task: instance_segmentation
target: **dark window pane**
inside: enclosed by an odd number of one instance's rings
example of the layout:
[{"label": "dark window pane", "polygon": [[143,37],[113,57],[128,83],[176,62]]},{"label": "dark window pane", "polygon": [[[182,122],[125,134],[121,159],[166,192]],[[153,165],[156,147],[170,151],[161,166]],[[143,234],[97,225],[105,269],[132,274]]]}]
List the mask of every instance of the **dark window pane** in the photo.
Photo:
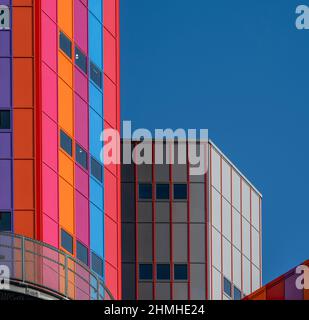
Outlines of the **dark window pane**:
[{"label": "dark window pane", "polygon": [[88,168],[88,156],[86,152],[77,144],[76,145],[76,159],[77,163],[79,163],[83,168],[87,170]]},{"label": "dark window pane", "polygon": [[0,129],[4,129],[7,130],[11,128],[10,111],[6,111],[7,110],[3,111],[0,111]]},{"label": "dark window pane", "polygon": [[139,279],[142,280],[152,280],[153,276],[153,273],[152,264],[140,264],[139,267]]},{"label": "dark window pane", "polygon": [[169,185],[170,184],[157,184],[156,187],[156,198],[159,199],[164,200],[168,200],[170,198],[169,195],[170,190]]},{"label": "dark window pane", "polygon": [[170,265],[168,264],[158,264],[157,267],[157,280],[170,280]]},{"label": "dark window pane", "polygon": [[90,65],[90,77],[93,82],[99,87],[102,88],[102,71],[96,66],[91,62]]},{"label": "dark window pane", "polygon": [[72,45],[71,41],[64,33],[60,32],[59,39],[59,45],[61,50],[70,58],[72,58]]},{"label": "dark window pane", "polygon": [[231,297],[232,293],[231,288],[232,290],[231,286],[231,282],[227,279],[224,277],[224,293],[230,297]]},{"label": "dark window pane", "polygon": [[0,232],[5,232],[12,231],[11,218],[11,213],[9,212],[0,212]]},{"label": "dark window pane", "polygon": [[61,230],[61,245],[64,249],[72,254],[73,254],[73,240],[72,236],[67,233],[67,232],[62,229]]},{"label": "dark window pane", "polygon": [[61,130],[60,131],[60,145],[63,150],[71,156],[72,156],[72,139],[66,134]]},{"label": "dark window pane", "polygon": [[95,254],[93,252],[92,254],[92,270],[96,273],[102,277],[103,277],[103,260]]},{"label": "dark window pane", "polygon": [[77,240],[76,247],[76,253],[77,259],[78,259],[85,264],[88,265],[88,251],[87,247],[83,245],[83,244],[78,241]]},{"label": "dark window pane", "polygon": [[152,199],[152,184],[139,184],[139,199],[143,200]]},{"label": "dark window pane", "polygon": [[174,267],[174,279],[177,280],[187,280],[187,265],[185,264],[175,264]]},{"label": "dark window pane", "polygon": [[103,168],[101,164],[97,161],[95,159],[91,158],[91,173],[93,177],[94,177],[101,182],[103,182]]},{"label": "dark window pane", "polygon": [[75,47],[75,63],[83,72],[87,74],[87,58],[85,54],[77,47]]},{"label": "dark window pane", "polygon": [[236,287],[234,287],[234,300],[240,300],[242,299],[242,295],[240,290]]},{"label": "dark window pane", "polygon": [[174,199],[179,200],[187,199],[187,185],[185,184],[175,184],[174,187]]}]

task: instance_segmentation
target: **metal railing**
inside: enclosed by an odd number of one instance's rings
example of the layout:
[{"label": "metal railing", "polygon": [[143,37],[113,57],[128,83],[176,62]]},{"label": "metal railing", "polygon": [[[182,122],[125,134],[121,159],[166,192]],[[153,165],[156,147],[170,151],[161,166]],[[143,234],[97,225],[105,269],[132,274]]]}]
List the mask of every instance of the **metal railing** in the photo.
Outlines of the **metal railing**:
[{"label": "metal railing", "polygon": [[10,233],[0,233],[0,265],[6,265],[10,271],[10,280],[21,284],[30,285],[35,288],[44,290],[61,297],[65,299],[80,300],[113,300],[112,294],[105,285],[102,279],[87,266],[62,251],[47,244],[25,237]]}]

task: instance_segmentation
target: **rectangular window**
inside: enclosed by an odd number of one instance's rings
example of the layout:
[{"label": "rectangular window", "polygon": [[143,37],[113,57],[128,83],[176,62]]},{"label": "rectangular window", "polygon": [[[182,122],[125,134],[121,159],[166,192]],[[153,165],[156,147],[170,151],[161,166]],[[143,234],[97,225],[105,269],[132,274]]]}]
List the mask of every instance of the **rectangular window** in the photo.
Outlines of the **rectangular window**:
[{"label": "rectangular window", "polygon": [[152,280],[153,278],[153,268],[152,264],[140,264],[139,267],[139,279],[142,280]]},{"label": "rectangular window", "polygon": [[91,158],[91,175],[101,182],[102,184],[103,180],[103,168],[101,164],[93,158]]},{"label": "rectangular window", "polygon": [[90,63],[90,77],[93,82],[100,88],[102,88],[102,72],[96,65],[91,62]]},{"label": "rectangular window", "polygon": [[103,260],[94,253],[92,253],[92,257],[91,262],[92,266],[92,270],[96,273],[102,277],[103,277]]},{"label": "rectangular window", "polygon": [[187,185],[185,184],[174,184],[174,199],[177,200],[187,200]]},{"label": "rectangular window", "polygon": [[76,45],[75,47],[75,63],[86,75],[87,73],[87,57]]},{"label": "rectangular window", "polygon": [[234,285],[234,300],[240,300],[242,299],[242,295],[240,290],[236,287]]},{"label": "rectangular window", "polygon": [[231,283],[228,279],[224,277],[224,293],[230,297],[232,296],[232,288]]},{"label": "rectangular window", "polygon": [[79,163],[86,171],[88,168],[88,157],[87,152],[82,149],[77,143],[76,145],[76,151],[75,149],[76,157],[76,162]]},{"label": "rectangular window", "polygon": [[62,149],[68,154],[71,156],[72,156],[72,139],[65,133],[61,130],[60,131],[60,143],[61,149]]},{"label": "rectangular window", "polygon": [[174,267],[174,280],[186,280],[188,279],[187,270],[187,264],[175,264]]},{"label": "rectangular window", "polygon": [[11,214],[10,212],[0,212],[0,232],[8,232],[12,231]]},{"label": "rectangular window", "polygon": [[145,184],[141,183],[140,185],[139,183],[139,199],[142,200],[151,200],[152,198],[152,184]]},{"label": "rectangular window", "polygon": [[81,242],[77,241],[76,244],[76,255],[77,259],[78,259],[85,264],[88,265],[88,251],[87,247],[82,244]]},{"label": "rectangular window", "polygon": [[59,37],[59,45],[61,50],[71,59],[72,57],[72,43],[70,39],[62,32],[60,32]]},{"label": "rectangular window", "polygon": [[156,199],[161,200],[169,200],[170,196],[169,195],[170,191],[170,187],[169,184],[157,184],[156,187]]},{"label": "rectangular window", "polygon": [[69,252],[69,253],[73,254],[73,237],[65,231],[62,228],[61,231],[61,244],[62,248]]},{"label": "rectangular window", "polygon": [[157,267],[157,280],[170,280],[170,265],[168,264],[158,264]]},{"label": "rectangular window", "polygon": [[10,111],[6,110],[2,110],[1,112],[0,110],[0,129],[7,130],[9,130],[11,127],[11,120]]}]

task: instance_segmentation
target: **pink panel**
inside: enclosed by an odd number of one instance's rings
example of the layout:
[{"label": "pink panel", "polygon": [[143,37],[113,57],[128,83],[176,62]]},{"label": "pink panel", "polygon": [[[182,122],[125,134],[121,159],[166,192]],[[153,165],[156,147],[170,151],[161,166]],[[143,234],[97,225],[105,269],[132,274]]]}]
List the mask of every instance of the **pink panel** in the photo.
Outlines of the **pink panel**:
[{"label": "pink panel", "polygon": [[114,37],[108,32],[107,33],[104,29],[104,66],[105,70],[104,71],[109,78],[115,83],[116,83],[116,41]]},{"label": "pink panel", "polygon": [[103,15],[104,26],[115,36],[116,25],[115,21],[116,13],[115,1],[117,0],[105,0],[103,1],[104,5],[103,10],[104,17]]},{"label": "pink panel", "polygon": [[116,103],[116,87],[114,83],[107,77],[104,74],[104,116],[106,121],[110,124],[112,128],[116,128],[117,126],[117,120],[116,116],[117,116],[116,112],[117,108]]},{"label": "pink panel", "polygon": [[42,64],[42,108],[44,112],[56,122],[57,122],[57,77],[56,73],[43,63]]},{"label": "pink panel", "polygon": [[57,46],[57,31],[56,24],[43,13],[42,14],[42,38],[41,36],[42,44],[42,60],[48,64],[54,71],[56,71]]},{"label": "pink panel", "polygon": [[44,12],[52,19],[56,22],[57,6],[57,0],[41,0],[41,7]]},{"label": "pink panel", "polygon": [[47,216],[48,215],[43,214],[43,242],[44,242],[53,246],[57,248],[59,247],[58,244],[59,243],[58,238],[58,224]]},{"label": "pink panel", "polygon": [[88,120],[87,122],[88,116],[88,106],[79,96],[75,94],[75,137],[78,142],[87,150],[88,150]]},{"label": "pink panel", "polygon": [[43,163],[42,172],[42,185],[43,191],[42,189],[43,205],[43,213],[48,215],[51,218],[56,221],[58,221],[58,187],[58,177],[56,173],[54,171],[44,164]]},{"label": "pink panel", "polygon": [[104,172],[104,177],[105,185],[109,187],[107,191],[105,187],[104,198],[104,209],[105,213],[115,221],[117,221],[117,181],[115,177],[109,170],[105,169]]},{"label": "pink panel", "polygon": [[82,194],[87,198],[89,197],[88,194],[88,187],[89,177],[87,173],[77,165],[75,165],[75,188]]},{"label": "pink panel", "polygon": [[55,291],[59,291],[59,265],[57,265],[57,262],[60,262],[58,253],[48,248],[43,248],[43,256],[47,258],[42,258],[42,264],[43,266],[42,271],[43,285],[50,289],[54,290]]},{"label": "pink panel", "polygon": [[88,24],[87,17],[88,19],[88,12],[86,7],[79,0],[75,0],[77,1],[74,1],[74,24],[75,40],[78,46],[87,54],[87,38],[88,32],[87,28]]},{"label": "pink panel", "polygon": [[87,79],[80,70],[76,67],[75,68],[75,91],[86,101],[88,101],[88,81]]},{"label": "pink panel", "polygon": [[57,133],[58,129],[57,128],[57,124],[55,123],[43,113],[42,118],[42,144],[43,162],[47,164],[55,171],[57,171],[58,153],[58,144]]},{"label": "pink panel", "polygon": [[75,196],[76,218],[76,235],[78,239],[86,245],[89,246],[89,206],[88,208],[89,203],[87,199],[78,192],[75,192]]},{"label": "pink panel", "polygon": [[114,297],[118,297],[118,292],[117,288],[118,286],[117,275],[117,270],[107,263],[105,263],[105,283],[107,287],[111,292]]}]

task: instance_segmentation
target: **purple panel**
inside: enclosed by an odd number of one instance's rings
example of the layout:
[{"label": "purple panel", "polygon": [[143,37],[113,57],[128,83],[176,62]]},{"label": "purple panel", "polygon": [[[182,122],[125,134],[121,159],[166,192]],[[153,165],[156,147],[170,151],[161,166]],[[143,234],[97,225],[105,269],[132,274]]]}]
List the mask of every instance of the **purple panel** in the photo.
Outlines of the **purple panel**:
[{"label": "purple panel", "polygon": [[10,4],[10,0],[0,0],[0,5],[5,5],[9,6]]},{"label": "purple panel", "polygon": [[11,133],[0,133],[0,159],[7,159],[11,158]]},{"label": "purple panel", "polygon": [[86,101],[88,101],[88,81],[87,79],[81,71],[76,67],[75,68],[75,91]]},{"label": "purple panel", "polygon": [[76,192],[75,195],[76,220],[76,235],[78,239],[86,245],[89,246],[89,201],[78,192]]},{"label": "purple panel", "polygon": [[0,160],[0,177],[1,175],[0,184],[0,209],[5,210],[11,210],[11,173],[11,161],[9,160]]},{"label": "purple panel", "polygon": [[1,69],[0,76],[0,108],[11,108],[11,76],[10,59],[8,58],[0,58],[0,71]]},{"label": "purple panel", "polygon": [[88,13],[87,8],[79,1],[74,1],[74,26],[75,40],[77,44],[87,56],[87,41],[88,29],[87,31],[88,21],[87,22]]},{"label": "purple panel", "polygon": [[299,275],[295,274],[294,274],[289,277],[290,278],[285,279],[285,300],[303,300],[304,298],[304,291],[296,288],[296,280]]},{"label": "purple panel", "polygon": [[88,151],[88,106],[79,96],[75,94],[75,138],[82,146],[84,148]]},{"label": "purple panel", "polygon": [[11,50],[10,49],[10,31],[1,31],[0,34],[0,57],[9,57],[10,55]]},{"label": "purple panel", "polygon": [[88,192],[88,182],[89,178],[88,174],[84,171],[77,165],[75,165],[75,185],[76,189],[86,197],[88,198],[89,197]]}]

